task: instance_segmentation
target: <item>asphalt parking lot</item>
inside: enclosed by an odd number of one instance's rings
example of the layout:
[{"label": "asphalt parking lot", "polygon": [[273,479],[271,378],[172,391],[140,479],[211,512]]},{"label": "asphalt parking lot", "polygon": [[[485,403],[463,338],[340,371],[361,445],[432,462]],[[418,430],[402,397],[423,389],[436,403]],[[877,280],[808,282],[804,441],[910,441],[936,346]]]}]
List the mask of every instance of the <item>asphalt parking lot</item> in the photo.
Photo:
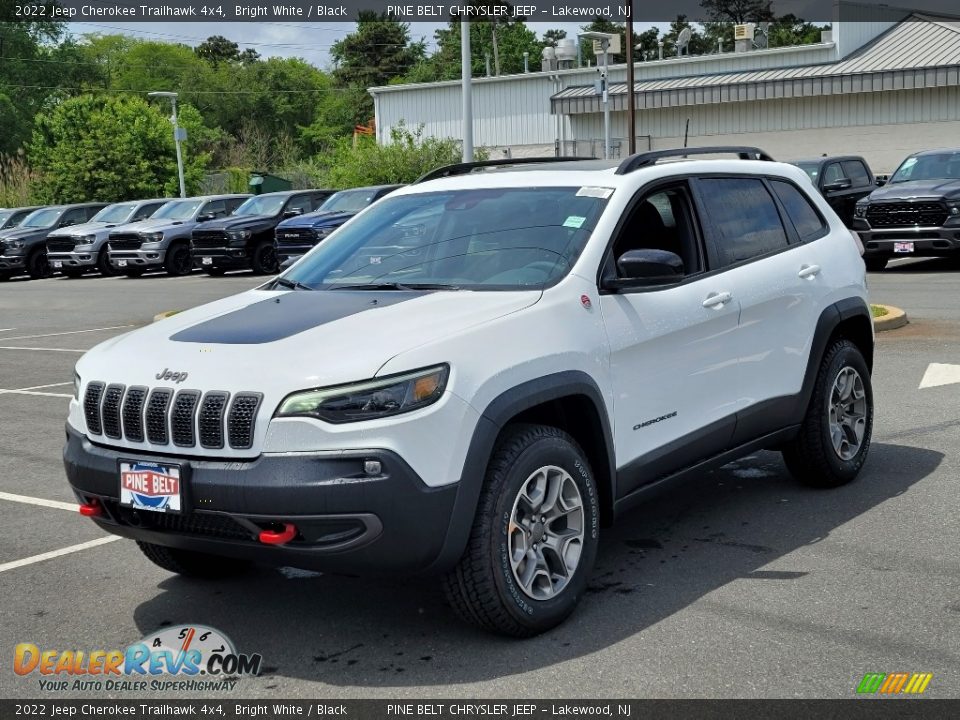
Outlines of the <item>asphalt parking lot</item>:
[{"label": "asphalt parking lot", "polygon": [[603,536],[597,568],[584,604],[564,626],[541,637],[521,642],[492,637],[457,622],[432,581],[357,579],[265,568],[228,581],[197,582],[171,575],[150,564],[131,542],[108,537],[75,511],[60,459],[73,364],[86,348],[145,323],[162,310],[189,307],[252,287],[262,280],[251,275],[66,279],[0,282],[0,593],[0,647],[5,655],[0,676],[4,698],[41,697],[36,678],[15,676],[10,661],[15,644],[30,641],[46,649],[119,649],[164,626],[198,622],[220,629],[244,652],[262,653],[266,667],[260,677],[243,679],[231,696],[251,698],[452,697],[850,697],[865,672],[932,672],[929,697],[960,697],[960,492],[958,488],[960,383],[920,388],[930,363],[960,364],[960,265],[938,260],[909,260],[869,276],[872,298],[908,310],[910,326],[877,336],[875,441],[865,471],[855,483],[835,491],[806,490],[789,479],[778,455],[763,452],[700,478],[635,511]]}]

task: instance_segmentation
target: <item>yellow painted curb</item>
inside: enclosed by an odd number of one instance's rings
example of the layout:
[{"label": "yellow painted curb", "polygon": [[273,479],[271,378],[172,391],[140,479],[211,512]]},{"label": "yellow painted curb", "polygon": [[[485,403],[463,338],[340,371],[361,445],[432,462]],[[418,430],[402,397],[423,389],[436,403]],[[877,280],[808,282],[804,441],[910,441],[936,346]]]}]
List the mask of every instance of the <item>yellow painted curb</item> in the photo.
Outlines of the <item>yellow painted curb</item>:
[{"label": "yellow painted curb", "polygon": [[157,322],[159,321],[177,314],[182,311],[176,310],[172,310],[170,311],[166,311],[158,314],[153,317],[153,322]]},{"label": "yellow painted curb", "polygon": [[909,321],[904,310],[893,306],[884,305],[877,303],[872,303],[887,310],[887,314],[873,319],[875,331],[879,332],[896,329],[905,326]]}]

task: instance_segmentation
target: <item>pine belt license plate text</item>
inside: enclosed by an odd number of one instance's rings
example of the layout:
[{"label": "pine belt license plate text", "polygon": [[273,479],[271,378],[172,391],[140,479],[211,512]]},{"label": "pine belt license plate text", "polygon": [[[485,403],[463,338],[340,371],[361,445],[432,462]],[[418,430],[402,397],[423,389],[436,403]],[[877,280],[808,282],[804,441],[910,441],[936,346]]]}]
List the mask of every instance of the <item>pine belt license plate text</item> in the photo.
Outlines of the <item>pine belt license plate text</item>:
[{"label": "pine belt license plate text", "polygon": [[894,253],[912,253],[914,250],[914,242],[894,242]]},{"label": "pine belt license plate text", "polygon": [[201,260],[201,264],[204,265],[212,265],[213,261],[213,257],[203,257]]},{"label": "pine belt license plate text", "polygon": [[179,513],[182,509],[182,493],[180,465],[164,465],[140,461],[132,462],[120,461],[120,504],[140,510]]}]

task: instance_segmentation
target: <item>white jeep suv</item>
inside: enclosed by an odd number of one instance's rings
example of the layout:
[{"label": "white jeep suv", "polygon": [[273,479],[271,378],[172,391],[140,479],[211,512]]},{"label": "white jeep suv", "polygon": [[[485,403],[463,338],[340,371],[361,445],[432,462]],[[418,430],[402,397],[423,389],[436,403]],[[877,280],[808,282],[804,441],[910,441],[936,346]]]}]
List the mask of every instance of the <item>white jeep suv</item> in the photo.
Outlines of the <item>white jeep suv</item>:
[{"label": "white jeep suv", "polygon": [[[77,363],[77,399],[71,403],[64,455],[67,475],[85,513],[107,531],[136,540],[149,559],[175,573],[218,576],[255,562],[347,573],[442,573],[449,601],[461,616],[491,630],[517,636],[535,635],[563,621],[586,591],[602,529],[656,487],[766,447],[779,449],[796,479],[821,488],[851,482],[864,464],[871,439],[873,333],[862,259],[849,231],[795,166],[773,162],[755,147],[645,152],[612,167],[602,162],[495,161],[442,168],[360,213],[283,274],[256,289],[197,308],[105,342]],[[679,159],[724,153],[740,159]]]}]

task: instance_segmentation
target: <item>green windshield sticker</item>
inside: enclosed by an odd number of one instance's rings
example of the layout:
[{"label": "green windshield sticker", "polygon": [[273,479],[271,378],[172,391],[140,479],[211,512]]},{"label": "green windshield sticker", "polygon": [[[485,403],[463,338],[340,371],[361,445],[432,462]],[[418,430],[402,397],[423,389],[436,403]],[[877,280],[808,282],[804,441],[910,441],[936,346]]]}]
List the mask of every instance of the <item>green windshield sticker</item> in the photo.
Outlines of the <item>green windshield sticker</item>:
[{"label": "green windshield sticker", "polygon": [[577,228],[581,228],[587,218],[580,216],[568,216],[564,222],[562,227]]}]

